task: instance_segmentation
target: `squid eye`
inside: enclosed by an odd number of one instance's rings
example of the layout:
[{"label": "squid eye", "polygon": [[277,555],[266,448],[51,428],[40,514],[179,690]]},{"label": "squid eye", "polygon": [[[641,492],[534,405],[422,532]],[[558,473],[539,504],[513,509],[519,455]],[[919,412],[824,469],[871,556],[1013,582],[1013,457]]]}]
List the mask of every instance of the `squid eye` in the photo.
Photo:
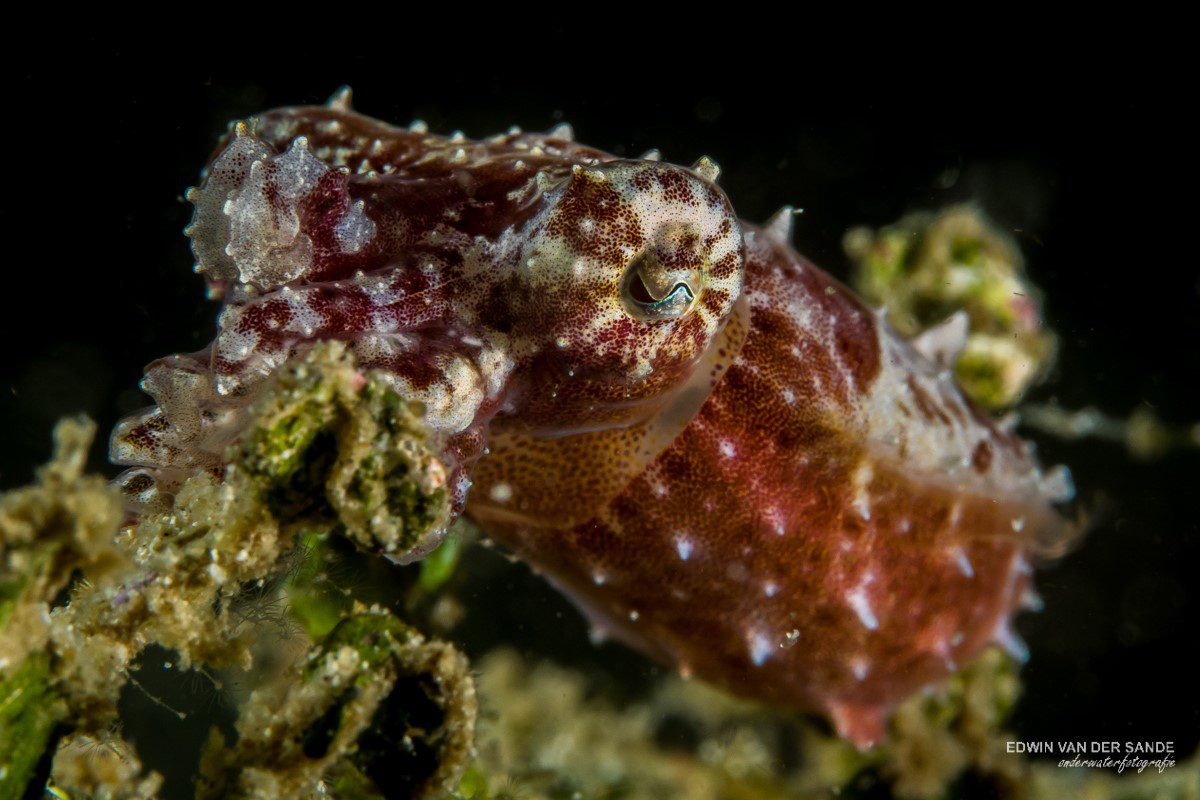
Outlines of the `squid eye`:
[{"label": "squid eye", "polygon": [[650,321],[677,319],[685,315],[694,303],[696,293],[692,286],[698,286],[698,273],[694,270],[668,270],[663,268],[651,252],[647,251],[639,255],[630,263],[622,284],[622,293],[626,308],[634,318]]}]

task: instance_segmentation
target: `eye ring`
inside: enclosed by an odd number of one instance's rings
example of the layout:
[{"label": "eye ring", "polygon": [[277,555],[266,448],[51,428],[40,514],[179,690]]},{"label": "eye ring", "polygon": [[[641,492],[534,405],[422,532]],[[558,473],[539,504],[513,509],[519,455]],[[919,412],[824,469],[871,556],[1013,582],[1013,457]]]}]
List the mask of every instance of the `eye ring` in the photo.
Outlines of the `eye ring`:
[{"label": "eye ring", "polygon": [[[656,271],[665,273],[652,254],[648,251],[640,254],[631,261],[622,283],[622,296],[628,311],[636,318],[648,321],[661,321],[681,318],[690,310],[696,298],[695,292],[686,280],[676,280],[667,291],[656,297],[651,285],[656,282],[647,280],[648,275]],[[670,275],[663,274],[664,279]]]}]

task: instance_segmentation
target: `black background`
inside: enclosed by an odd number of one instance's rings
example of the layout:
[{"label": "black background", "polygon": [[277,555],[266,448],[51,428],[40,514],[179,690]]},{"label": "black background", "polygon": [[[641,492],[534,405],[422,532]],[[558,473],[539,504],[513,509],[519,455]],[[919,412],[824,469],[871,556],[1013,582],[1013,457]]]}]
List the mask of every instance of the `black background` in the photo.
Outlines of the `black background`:
[{"label": "black background", "polygon": [[[586,143],[630,156],[656,146],[668,161],[687,163],[706,153],[723,167],[722,183],[742,217],[760,221],[785,202],[804,209],[796,228],[797,247],[835,274],[846,275],[840,237],[853,224],[889,224],[907,211],[973,199],[1020,240],[1033,278],[1046,290],[1048,320],[1063,338],[1059,367],[1036,397],[1125,416],[1142,403],[1176,424],[1200,422],[1200,273],[1196,253],[1194,86],[1184,92],[1175,66],[1127,50],[1102,46],[1084,53],[1017,39],[994,45],[948,38],[934,57],[914,62],[904,47],[874,63],[862,41],[819,56],[806,46],[771,67],[760,63],[753,41],[745,56],[718,49],[659,60],[644,49],[584,58],[590,38],[558,25],[514,59],[510,41],[493,55],[486,34],[470,41],[410,37],[371,56],[302,52],[277,60],[144,51],[98,36],[56,40],[6,52],[0,220],[0,487],[24,483],[48,453],[50,428],[62,414],[86,411],[107,431],[119,416],[146,403],[135,387],[143,364],[158,356],[202,348],[213,334],[216,307],[205,300],[181,231],[190,213],[181,199],[228,121],[272,106],[321,102],[343,82],[353,85],[357,109],[393,122],[424,118],[435,132],[484,136],[516,124],[535,131],[567,119]],[[1200,739],[1200,680],[1196,679],[1198,529],[1196,507],[1200,457],[1195,451],[1140,464],[1112,445],[1040,439],[1043,461],[1071,465],[1084,507],[1103,511],[1080,549],[1037,575],[1047,608],[1017,622],[1033,651],[1014,725],[1022,739],[1174,740],[1185,755]],[[581,621],[550,591],[536,588],[566,621],[569,648],[588,648]],[[535,650],[540,635],[524,626],[514,634]],[[111,472],[100,442],[92,466]],[[516,619],[526,600],[496,613]]]}]

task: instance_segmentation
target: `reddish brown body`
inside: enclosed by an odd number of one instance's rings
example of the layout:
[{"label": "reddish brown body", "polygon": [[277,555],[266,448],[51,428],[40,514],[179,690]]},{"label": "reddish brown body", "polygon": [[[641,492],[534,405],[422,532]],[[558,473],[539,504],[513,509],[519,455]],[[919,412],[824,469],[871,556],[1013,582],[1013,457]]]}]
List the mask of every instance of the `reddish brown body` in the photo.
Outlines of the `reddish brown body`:
[{"label": "reddish brown body", "polygon": [[[1007,626],[1031,573],[1012,521],[1031,513],[1026,501],[986,495],[971,477],[958,485],[877,453],[846,421],[854,415],[854,399],[879,378],[881,353],[876,345],[877,317],[839,285],[788,250],[752,231],[746,285],[751,298],[747,329],[733,337],[731,363],[694,419],[649,467],[610,497],[592,492],[610,433],[545,443],[499,437],[476,471],[477,491],[500,479],[513,485],[512,500],[498,506],[481,490],[467,509],[487,530],[538,567],[581,604],[598,627],[669,664],[745,696],[827,712],[843,734],[863,745],[879,739],[888,709],[916,690],[943,677],[990,642],[1009,644]],[[842,376],[821,339],[805,339],[774,307],[791,293],[821,306],[835,330],[831,340],[855,370]],[[977,416],[987,434],[978,453],[1001,451],[1024,460],[1024,446]],[[939,401],[924,397],[903,413],[923,416],[918,424],[943,424]],[[866,460],[874,465],[872,476],[859,488],[854,475]],[[990,466],[982,455],[969,468],[982,478]],[[524,470],[530,449],[542,456],[531,470]],[[817,400],[828,393],[836,399],[831,413]],[[864,488],[871,510],[859,507]],[[979,414],[963,404],[957,413]]]},{"label": "reddish brown body", "polygon": [[391,128],[340,108],[273,111],[225,142],[195,200],[193,239],[200,266],[227,297],[221,332],[210,351],[153,366],[148,385],[161,407],[127,422],[114,436],[114,457],[168,490],[181,472],[214,463],[264,374],[315,339],[345,338],[366,367],[384,370],[400,392],[427,403],[430,426],[445,433],[457,501],[494,538],[512,548],[579,603],[597,627],[688,673],[752,697],[828,713],[841,732],[862,746],[878,739],[888,710],[912,692],[945,676],[991,641],[1014,644],[1007,625],[1028,582],[1027,554],[1061,533],[1051,503],[1063,494],[1039,472],[1025,446],[964,400],[945,368],[897,336],[847,290],[795,254],[779,219],[767,230],[738,223],[705,162],[693,171],[646,161],[620,161],[562,139],[512,134],[477,143]]}]

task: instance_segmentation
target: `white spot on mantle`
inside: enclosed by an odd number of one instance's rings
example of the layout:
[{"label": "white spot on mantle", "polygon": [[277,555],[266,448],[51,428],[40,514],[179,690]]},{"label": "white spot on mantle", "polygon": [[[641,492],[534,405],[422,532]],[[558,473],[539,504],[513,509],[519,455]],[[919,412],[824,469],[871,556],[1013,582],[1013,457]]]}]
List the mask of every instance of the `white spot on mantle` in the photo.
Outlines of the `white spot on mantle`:
[{"label": "white spot on mantle", "polygon": [[951,553],[962,574],[969,578],[974,577],[975,573],[972,564],[963,548],[959,546],[952,549]]},{"label": "white spot on mantle", "polygon": [[774,649],[771,640],[760,632],[756,631],[749,635],[749,643],[751,659],[755,666],[761,666],[771,655]]},{"label": "white spot on mantle", "polygon": [[690,557],[693,551],[693,544],[689,538],[682,534],[676,537],[676,547],[679,557],[683,561],[687,561]]},{"label": "white spot on mantle", "polygon": [[871,520],[870,497],[869,487],[873,477],[873,467],[871,463],[864,459],[859,465],[853,474],[852,481],[854,492],[853,505],[863,520]]},{"label": "white spot on mantle", "polygon": [[868,629],[872,631],[878,629],[879,623],[866,592],[867,585],[872,582],[873,577],[869,574],[859,584],[846,595],[846,599],[851,608],[855,611],[861,622]]},{"label": "white spot on mantle", "polygon": [[770,526],[775,535],[780,536],[784,536],[787,531],[785,517],[782,512],[775,508],[768,508],[764,513],[764,517]]}]

